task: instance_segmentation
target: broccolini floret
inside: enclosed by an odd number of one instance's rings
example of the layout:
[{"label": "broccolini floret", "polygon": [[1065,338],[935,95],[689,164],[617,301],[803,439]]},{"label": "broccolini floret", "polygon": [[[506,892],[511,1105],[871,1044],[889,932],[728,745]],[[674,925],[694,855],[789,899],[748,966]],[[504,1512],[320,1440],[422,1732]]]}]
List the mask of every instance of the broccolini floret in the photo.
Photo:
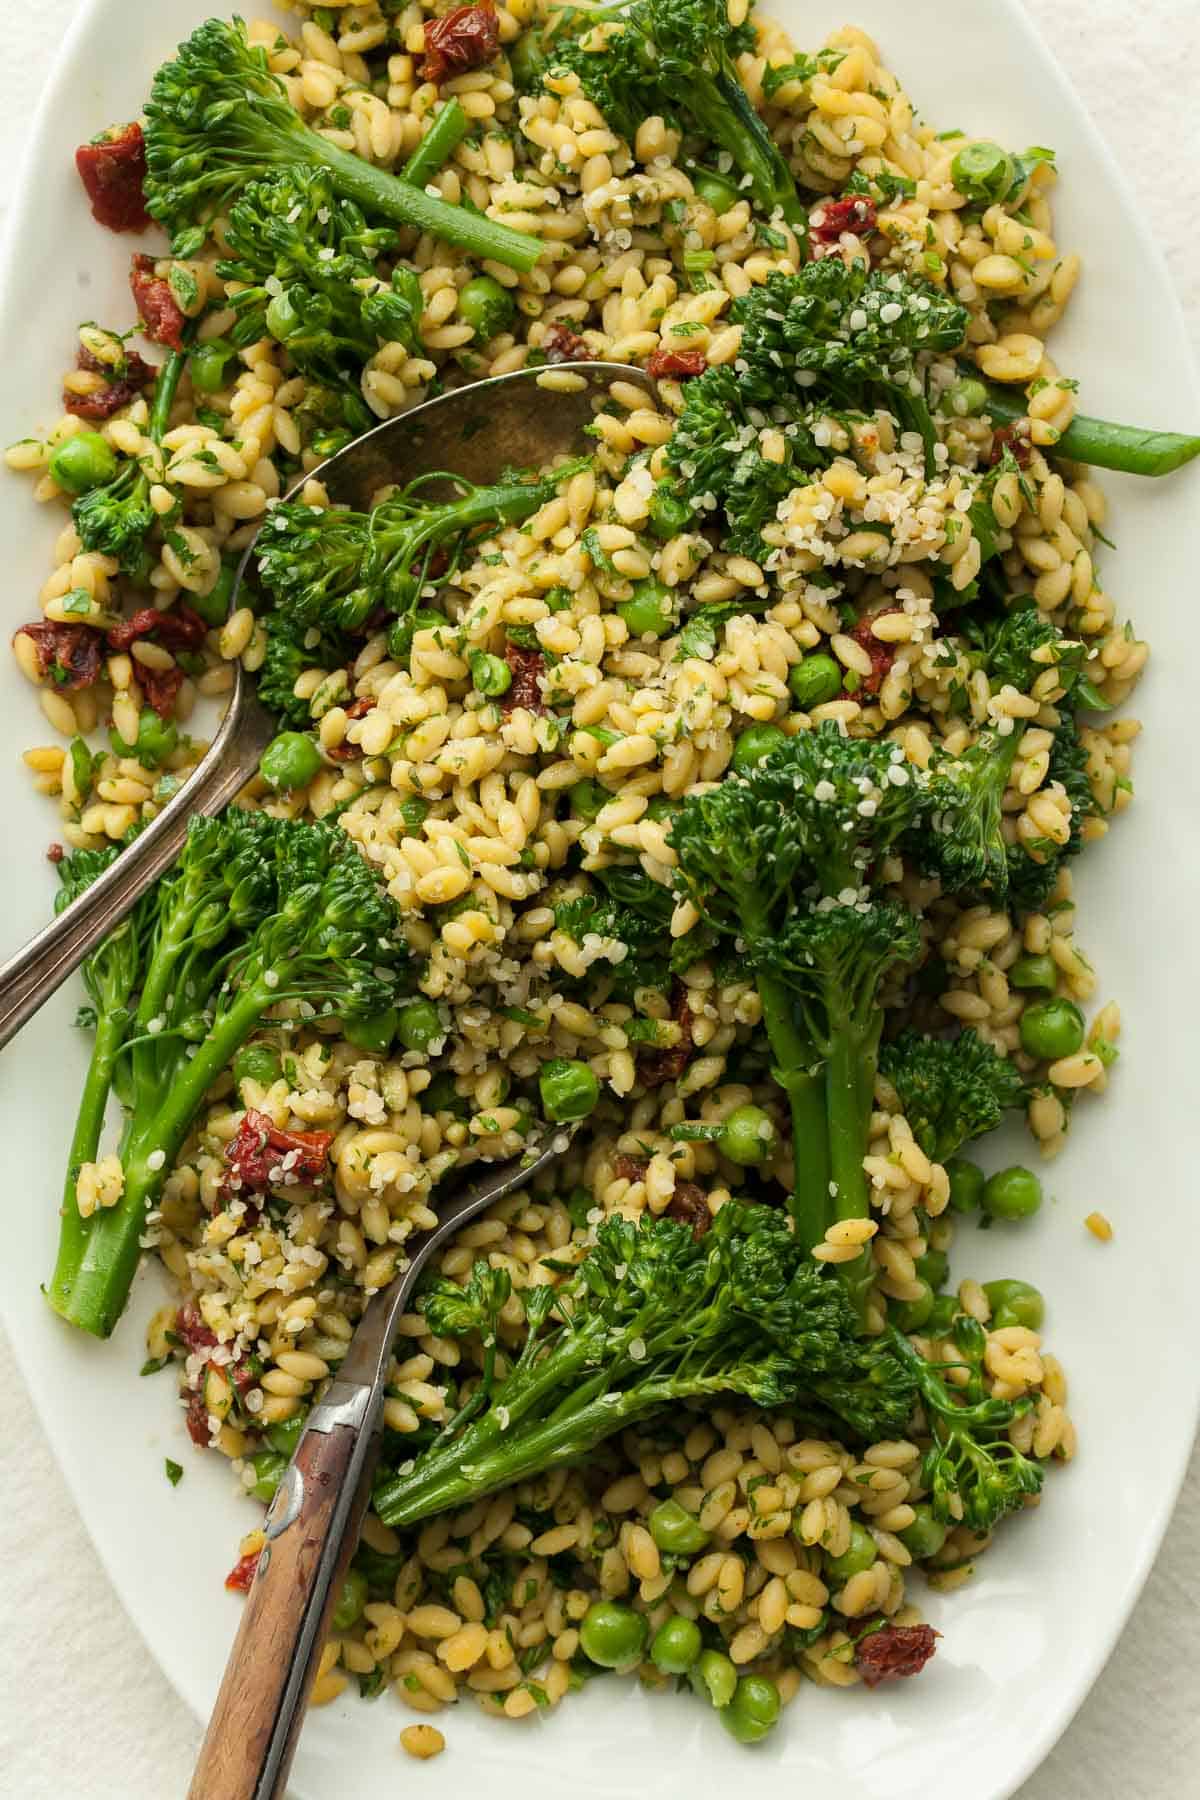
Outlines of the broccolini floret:
[{"label": "broccolini floret", "polygon": [[1025,1082],[1018,1068],[971,1029],[949,1038],[930,1037],[908,1028],[882,1047],[879,1059],[880,1071],[898,1094],[904,1114],[921,1149],[935,1162],[944,1163],[970,1142],[996,1129],[1009,1111],[1019,1108],[1025,1099]]},{"label": "broccolini floret", "polygon": [[[390,1526],[406,1525],[584,1456],[600,1442],[641,1419],[695,1397],[737,1393],[762,1406],[808,1404],[837,1417],[863,1439],[898,1434],[908,1426],[914,1383],[892,1351],[858,1341],[852,1308],[839,1284],[826,1280],[781,1215],[769,1207],[730,1202],[720,1209],[702,1239],[675,1221],[647,1216],[636,1223],[614,1215],[598,1228],[596,1244],[560,1285],[523,1291],[529,1333],[519,1354],[501,1375],[495,1361],[469,1406],[404,1473],[386,1474],[375,1489],[375,1511]],[[437,1333],[482,1330],[485,1346],[496,1335],[499,1297],[485,1264],[466,1293],[442,1279],[435,1283],[426,1301],[426,1318]]]},{"label": "broccolini floret", "polygon": [[108,1336],[118,1320],[135,1274],[147,1217],[206,1093],[268,1010],[285,1000],[299,1002],[304,1015],[354,1019],[385,1011],[398,998],[407,954],[398,912],[350,838],[328,824],[283,822],[233,808],[217,818],[193,818],[179,864],[156,885],[137,943],[144,950],[136,973],[122,973],[123,1009],[138,990],[136,1017],[122,1048],[130,1063],[122,1090],[128,1113],[120,1149],[125,1188],[117,1203],[84,1220],[68,1205],[48,1298],[63,1318],[95,1335]]},{"label": "broccolini floret", "polygon": [[[154,526],[167,527],[175,515],[159,516],[150,503],[151,476],[138,460],[122,459],[111,480],[82,494],[73,504],[72,515],[83,549],[115,558],[124,574],[144,582],[154,561],[147,541]],[[148,439],[159,445],[165,433],[179,383],[187,358],[187,351],[172,351],[158,370],[147,430]]]},{"label": "broccolini floret", "polygon": [[308,127],[289,102],[282,81],[270,70],[266,48],[248,43],[242,22],[211,19],[200,25],[156,73],[145,110],[146,208],[171,235],[176,256],[192,256],[201,248],[217,215],[227,212],[247,186],[278,169],[322,169],[328,172],[336,195],[360,206],[365,214],[457,246],[480,260],[493,259],[523,272],[531,269],[542,252],[539,240],[514,230],[471,208],[455,206],[335,145]]},{"label": "broccolini floret", "polygon": [[1008,891],[1010,849],[1003,832],[1003,801],[1025,725],[1011,720],[1007,735],[992,726],[982,732],[975,743],[955,757],[941,753],[934,759],[929,786],[930,812],[912,846],[925,872],[938,875],[946,893],[987,890],[1002,899]]}]

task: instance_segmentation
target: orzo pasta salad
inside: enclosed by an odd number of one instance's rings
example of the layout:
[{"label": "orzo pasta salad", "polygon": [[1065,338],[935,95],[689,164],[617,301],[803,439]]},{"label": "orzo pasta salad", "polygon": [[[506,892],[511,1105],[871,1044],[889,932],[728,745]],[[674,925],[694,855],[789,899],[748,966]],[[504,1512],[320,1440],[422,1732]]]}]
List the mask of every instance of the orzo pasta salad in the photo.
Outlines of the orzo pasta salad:
[{"label": "orzo pasta salad", "polygon": [[[235,807],[192,823],[182,858],[84,966],[94,1053],[71,1144],[51,1305],[78,1329],[111,1333],[145,1252],[165,1264],[179,1295],[151,1321],[145,1374],[171,1369],[193,1445],[220,1453],[251,1502],[267,1503],[369,1297],[389,1284],[451,1184],[570,1123],[560,1164],[461,1232],[401,1323],[373,1504],[325,1646],[314,1701],[357,1687],[433,1716],[466,1699],[513,1721],[545,1712],[604,1670],[692,1689],[741,1743],[763,1739],[804,1683],[874,1685],[919,1674],[937,1648],[920,1597],[967,1582],[1000,1523],[1039,1504],[1047,1471],[1075,1450],[1064,1372],[1043,1341],[1044,1297],[1026,1278],[976,1282],[951,1249],[959,1214],[1011,1234],[1042,1205],[1039,1174],[1020,1163],[985,1175],[971,1148],[1011,1116],[1028,1124],[1031,1162],[1057,1154],[1112,1078],[1121,1018],[1076,937],[1073,863],[1129,803],[1137,720],[1124,710],[1148,652],[1103,585],[1106,503],[1095,466],[1161,476],[1200,452],[1200,441],[1087,418],[1047,345],[1081,272],[1054,232],[1055,155],[921,124],[881,48],[852,26],[802,50],[743,0],[634,0],[625,8],[340,0],[296,7],[295,28],[209,19],[154,76],[142,121],[111,126],[76,154],[98,223],[139,236],[127,317],[81,324],[55,429],[6,453],[64,513],[39,615],[12,639],[53,736],[25,761],[54,804],[63,901],[83,891],[188,777],[208,746],[195,729],[242,661],[280,729]],[[553,466],[383,488],[365,513],[330,503],[321,465],[366,429],[472,379],[537,369],[530,404],[550,406],[598,359],[646,372],[609,383],[577,456]],[[249,1587],[264,1538],[249,1528],[227,1585]],[[401,1742],[421,1758],[443,1748],[441,1729],[410,1722]],[[118,1148],[104,1148],[110,1095],[126,1114]]]}]

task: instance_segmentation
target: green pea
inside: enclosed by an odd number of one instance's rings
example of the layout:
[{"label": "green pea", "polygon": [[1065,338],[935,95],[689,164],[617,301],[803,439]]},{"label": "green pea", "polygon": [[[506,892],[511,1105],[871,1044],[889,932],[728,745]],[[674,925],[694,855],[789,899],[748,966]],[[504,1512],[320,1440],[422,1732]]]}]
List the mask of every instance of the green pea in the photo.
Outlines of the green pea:
[{"label": "green pea", "polygon": [[411,1002],[400,1011],[396,1027],[396,1034],[405,1049],[424,1053],[432,1043],[445,1035],[445,1029],[436,1005],[432,1000],[422,999]]},{"label": "green pea", "polygon": [[856,1520],[851,1523],[851,1534],[849,1546],[839,1557],[826,1557],[826,1566],[830,1582],[840,1588],[855,1575],[871,1568],[878,1557],[878,1550],[874,1539],[867,1528]]},{"label": "green pea", "polygon": [[288,1457],[271,1449],[255,1453],[249,1460],[255,1474],[255,1479],[249,1490],[253,1497],[268,1505],[273,1498],[288,1462]]},{"label": "green pea", "polygon": [[322,758],[312,735],[294,731],[280,733],[267,747],[260,760],[259,773],[275,791],[289,791],[307,787],[321,767]]},{"label": "green pea", "polygon": [[912,1522],[897,1533],[901,1541],[916,1561],[923,1561],[940,1551],[945,1541],[948,1531],[947,1525],[936,1518],[930,1505],[926,1502],[917,1502],[912,1504],[915,1517]]},{"label": "green pea", "polygon": [[347,1631],[356,1623],[363,1611],[368,1595],[368,1579],[360,1570],[352,1568],[348,1572],[343,1584],[341,1592],[332,1614],[332,1627],[338,1631]]},{"label": "green pea", "polygon": [[805,657],[793,666],[788,677],[788,686],[799,707],[806,711],[817,705],[833,700],[842,690],[844,671],[833,657],[821,653]]},{"label": "green pea", "polygon": [[458,1093],[455,1075],[451,1071],[443,1070],[437,1073],[420,1096],[421,1111],[430,1114],[445,1111],[463,1117],[469,1116],[469,1103]]},{"label": "green pea", "polygon": [[307,1417],[307,1409],[302,1409],[287,1419],[268,1426],[265,1434],[268,1442],[275,1451],[289,1459],[293,1455],[304,1429]]},{"label": "green pea", "polygon": [[741,197],[735,184],[723,175],[705,168],[693,171],[692,179],[695,197],[708,205],[719,217],[728,211]]},{"label": "green pea", "polygon": [[923,1328],[926,1334],[932,1336],[944,1336],[951,1330],[959,1311],[959,1303],[956,1294],[942,1294],[934,1297],[932,1306]]},{"label": "green pea", "polygon": [[477,650],[470,650],[467,659],[475,689],[486,697],[499,697],[508,691],[512,683],[512,672],[505,660],[493,654]]},{"label": "green pea", "polygon": [[591,1113],[598,1102],[600,1091],[597,1077],[587,1064],[581,1061],[555,1058],[543,1064],[539,1077],[539,1087],[543,1109],[547,1118],[554,1122],[567,1122],[581,1119]]},{"label": "green pea", "polygon": [[986,205],[1001,201],[1010,193],[1017,179],[1017,166],[1012,156],[999,145],[989,140],[966,145],[954,158],[951,171],[954,185],[969,201]]},{"label": "green pea", "polygon": [[1073,1001],[1055,996],[1026,1007],[1021,1016],[1019,1030],[1022,1047],[1031,1056],[1052,1061],[1075,1054],[1082,1046],[1086,1032],[1083,1012]]},{"label": "green pea", "polygon": [[756,724],[749,727],[740,734],[735,743],[731,760],[733,769],[738,773],[746,773],[781,747],[787,740],[786,734],[777,726],[769,724]]},{"label": "green pea", "polygon": [[696,1554],[708,1545],[710,1535],[679,1502],[672,1498],[657,1504],[646,1522],[658,1549],[674,1555],[684,1556]]},{"label": "green pea", "polygon": [[745,1104],[728,1115],[716,1140],[718,1150],[732,1162],[740,1166],[754,1166],[769,1160],[778,1147],[778,1134],[770,1117],[761,1107]]},{"label": "green pea", "polygon": [[284,343],[300,327],[302,322],[296,309],[285,292],[272,297],[266,309],[265,320],[267,332],[279,342]]},{"label": "green pea", "polygon": [[926,1325],[933,1311],[935,1298],[932,1288],[927,1283],[922,1283],[922,1294],[916,1299],[890,1302],[888,1310],[890,1320],[898,1330],[907,1334],[919,1331]]},{"label": "green pea", "polygon": [[764,1676],[748,1675],[740,1678],[730,1703],[720,1714],[723,1725],[737,1741],[746,1744],[759,1742],[768,1735],[777,1722],[781,1707],[779,1691],[774,1682]]},{"label": "green pea", "polygon": [[1037,1176],[1022,1166],[1017,1165],[993,1174],[985,1184],[982,1203],[984,1212],[996,1219],[1015,1220],[1033,1216],[1042,1205],[1042,1188]]},{"label": "green pea", "polygon": [[691,525],[694,515],[692,506],[687,501],[676,494],[668,483],[660,483],[655,489],[651,499],[648,520],[651,533],[661,542],[665,542],[683,532]]},{"label": "green pea", "polygon": [[1045,1305],[1043,1295],[1032,1285],[1018,1279],[999,1279],[982,1284],[991,1309],[991,1329],[1001,1329],[1016,1325],[1039,1331],[1044,1323]]},{"label": "green pea", "polygon": [[660,582],[651,577],[637,583],[630,599],[619,604],[616,609],[633,638],[661,638],[672,628],[674,603],[671,591]]},{"label": "green pea", "polygon": [[229,361],[236,353],[235,347],[225,339],[216,338],[193,349],[189,358],[188,367],[194,391],[206,394],[212,394],[221,390],[226,384],[225,368]]},{"label": "green pea", "polygon": [[979,378],[967,377],[960,380],[947,390],[945,397],[946,408],[955,417],[976,417],[988,407],[990,397],[986,386]]},{"label": "green pea", "polygon": [[233,1061],[233,1073],[236,1085],[249,1078],[264,1088],[269,1087],[281,1077],[282,1067],[278,1053],[267,1044],[245,1044],[238,1052]]},{"label": "green pea", "polygon": [[348,1021],[344,1027],[344,1035],[347,1041],[356,1047],[372,1052],[383,1054],[389,1049],[396,1035],[399,1021],[399,1012],[393,1007],[377,1013]]},{"label": "green pea", "polygon": [[1023,991],[1042,991],[1053,993],[1057,985],[1058,969],[1052,957],[1047,954],[1023,954],[1014,963],[1008,973],[1009,985]]},{"label": "green pea", "polygon": [[237,560],[223,560],[214,586],[205,595],[189,594],[189,602],[211,628],[224,624],[229,614],[237,573]]},{"label": "green pea", "polygon": [[153,708],[142,708],[139,718],[136,741],[131,746],[114,728],[110,729],[110,743],[115,755],[134,758],[150,768],[158,767],[178,746],[178,730],[174,721],[161,719]]},{"label": "green pea", "polygon": [[937,1290],[944,1286],[949,1272],[948,1258],[943,1251],[931,1250],[917,1259],[915,1264],[918,1276],[930,1285],[932,1289]]},{"label": "green pea", "polygon": [[701,1653],[702,1641],[700,1630],[695,1622],[680,1615],[673,1615],[665,1621],[653,1638],[650,1648],[650,1659],[660,1671],[669,1675],[682,1676],[690,1670]]},{"label": "green pea", "polygon": [[586,823],[594,822],[600,812],[614,797],[612,792],[599,782],[589,778],[584,778],[574,784],[569,790],[568,797],[572,813]]},{"label": "green pea", "polygon": [[463,323],[471,326],[479,343],[485,343],[509,328],[515,313],[515,301],[512,293],[492,277],[482,275],[473,278],[461,289],[458,299],[458,314]]},{"label": "green pea", "polygon": [[976,1164],[968,1159],[956,1156],[948,1159],[945,1166],[949,1182],[949,1198],[951,1207],[961,1213],[969,1213],[978,1209],[982,1202],[985,1183],[984,1173]]},{"label": "green pea", "polygon": [[642,1658],[648,1626],[645,1618],[624,1604],[608,1600],[593,1603],[580,1624],[580,1643],[588,1658],[601,1667],[616,1669],[630,1667]]},{"label": "green pea", "polygon": [[55,450],[49,461],[49,473],[59,487],[70,494],[82,494],[111,480],[117,471],[117,456],[99,432],[83,431],[68,439]]},{"label": "green pea", "polygon": [[734,1695],[738,1680],[736,1667],[728,1657],[714,1650],[704,1650],[689,1672],[689,1679],[694,1691],[703,1699],[707,1699],[713,1707],[720,1709],[728,1706]]}]

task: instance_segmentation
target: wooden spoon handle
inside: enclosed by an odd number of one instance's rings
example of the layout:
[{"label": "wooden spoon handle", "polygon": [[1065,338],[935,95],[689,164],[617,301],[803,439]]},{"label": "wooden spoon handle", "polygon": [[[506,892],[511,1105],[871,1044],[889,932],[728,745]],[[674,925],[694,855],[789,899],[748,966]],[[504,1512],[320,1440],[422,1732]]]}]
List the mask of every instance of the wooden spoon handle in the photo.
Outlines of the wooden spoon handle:
[{"label": "wooden spoon handle", "polygon": [[188,1793],[188,1800],[273,1800],[282,1796],[333,1610],[365,1514],[377,1436],[364,1417],[346,1419],[346,1413],[366,1413],[363,1406],[338,1406],[332,1392],[323,1404],[342,1417],[327,1430],[313,1429],[316,1411],[277,1492],[266,1520],[267,1536]]}]

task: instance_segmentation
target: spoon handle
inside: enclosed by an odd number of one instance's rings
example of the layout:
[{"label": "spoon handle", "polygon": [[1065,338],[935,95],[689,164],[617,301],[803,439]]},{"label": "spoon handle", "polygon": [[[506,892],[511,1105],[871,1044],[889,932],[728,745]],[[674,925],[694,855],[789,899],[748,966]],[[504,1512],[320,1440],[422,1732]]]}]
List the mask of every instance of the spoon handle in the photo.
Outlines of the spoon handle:
[{"label": "spoon handle", "polygon": [[185,839],[189,816],[216,813],[237,794],[249,778],[273,730],[268,716],[245,689],[248,685],[239,666],[233,702],[211,746],[197,769],[154,819],[106,871],[0,968],[0,1049],[21,1028],[175,859]]}]

